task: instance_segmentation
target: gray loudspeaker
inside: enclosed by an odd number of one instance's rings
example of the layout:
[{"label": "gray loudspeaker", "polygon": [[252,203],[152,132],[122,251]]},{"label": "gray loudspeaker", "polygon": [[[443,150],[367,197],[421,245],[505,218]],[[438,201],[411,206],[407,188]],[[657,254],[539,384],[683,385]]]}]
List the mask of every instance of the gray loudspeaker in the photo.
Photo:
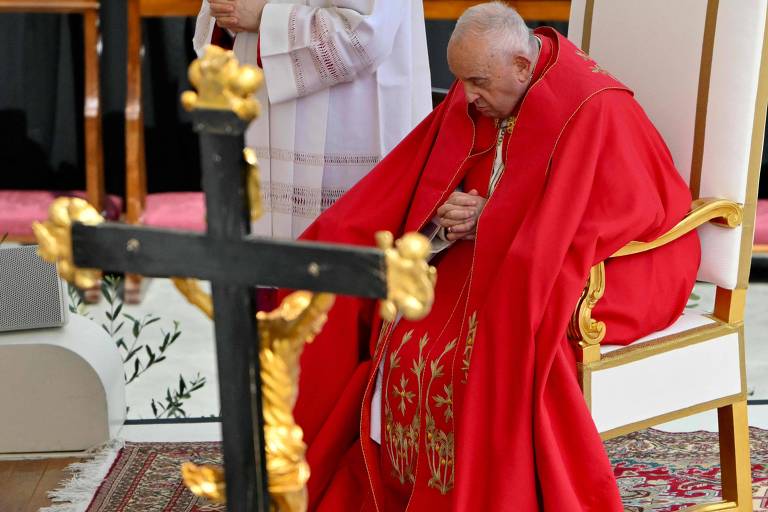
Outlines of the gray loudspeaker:
[{"label": "gray loudspeaker", "polygon": [[68,300],[63,281],[58,276],[55,265],[43,261],[37,254],[37,245],[11,247],[0,247],[0,331],[6,331],[55,327],[63,326],[68,320]]}]

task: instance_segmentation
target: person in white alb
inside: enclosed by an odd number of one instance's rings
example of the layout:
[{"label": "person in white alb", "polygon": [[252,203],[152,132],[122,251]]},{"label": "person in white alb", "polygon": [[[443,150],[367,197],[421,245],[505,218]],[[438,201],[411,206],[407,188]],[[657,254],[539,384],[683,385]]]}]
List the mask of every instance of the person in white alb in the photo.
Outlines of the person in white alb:
[{"label": "person in white alb", "polygon": [[223,29],[234,36],[234,52],[241,63],[260,65],[264,72],[266,86],[258,93],[263,112],[246,133],[246,143],[256,151],[260,163],[265,214],[253,226],[253,234],[277,238],[296,238],[320,213],[328,208],[387,154],[431,109],[431,90],[422,0],[204,0],[197,22],[194,44],[198,54]]}]

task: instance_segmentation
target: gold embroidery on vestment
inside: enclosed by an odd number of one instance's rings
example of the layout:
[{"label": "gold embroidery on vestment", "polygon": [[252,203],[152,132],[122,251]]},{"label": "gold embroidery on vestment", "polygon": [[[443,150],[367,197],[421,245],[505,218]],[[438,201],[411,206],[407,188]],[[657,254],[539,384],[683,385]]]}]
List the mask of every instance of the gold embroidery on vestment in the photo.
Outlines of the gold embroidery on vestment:
[{"label": "gold embroidery on vestment", "polygon": [[[413,329],[404,333],[399,343],[388,356],[389,368],[383,384],[384,441],[387,455],[392,465],[391,475],[403,485],[416,483],[416,473],[421,445],[421,418],[424,417],[424,453],[429,476],[426,486],[444,495],[453,490],[455,482],[455,434],[453,430],[455,391],[453,381],[445,367],[446,360],[451,367],[455,358],[446,357],[458,346],[459,337],[454,339],[446,345],[438,356],[433,359],[424,354],[430,339],[429,333],[423,334],[419,340],[418,356],[411,362],[411,366],[404,368],[401,354],[402,350],[414,337],[415,333]],[[478,323],[476,310],[468,318],[468,330],[465,338],[463,356],[460,369],[463,373],[462,383],[466,383]],[[441,414],[448,426],[446,430],[439,428],[436,418]],[[437,385],[437,380],[446,377],[451,380]],[[409,411],[414,411],[411,421],[406,421]],[[402,372],[399,376],[394,374],[395,370]],[[424,374],[428,364],[429,375]],[[433,391],[434,385],[440,388]]]},{"label": "gold embroidery on vestment", "polygon": [[[428,487],[438,489],[443,496],[453,489],[455,473],[454,455],[455,451],[453,431],[445,431],[438,429],[428,401],[425,405],[426,411],[426,423],[425,427],[427,460],[431,477],[428,483]],[[453,418],[453,394],[452,383],[448,383],[444,388],[445,396],[437,394],[431,397],[437,408],[442,408],[447,423]],[[431,376],[427,389],[428,394],[435,379],[444,376],[444,366],[440,363],[445,356],[456,347],[458,339],[454,339],[446,346],[441,354],[430,363]]]},{"label": "gold embroidery on vestment", "polygon": [[587,54],[581,50],[577,50],[576,55],[583,59],[587,63],[591,64],[592,67],[590,68],[591,72],[605,74],[606,76],[613,77],[610,72],[601,67]]},{"label": "gold embroidery on vestment", "polygon": [[422,395],[421,376],[424,366],[424,361],[422,352],[428,341],[427,333],[419,340],[419,356],[411,370],[415,374],[417,385],[417,409],[409,425],[395,420],[389,397],[389,389],[396,396],[400,398],[400,404],[398,408],[403,417],[406,412],[406,402],[413,404],[413,392],[407,390],[408,380],[403,373],[400,380],[400,389],[395,385],[389,388],[389,379],[393,370],[400,368],[400,350],[409,342],[413,335],[413,330],[409,330],[403,335],[400,345],[390,355],[390,370],[386,376],[384,409],[385,425],[385,442],[387,446],[387,452],[393,467],[393,476],[403,484],[407,481],[415,484],[415,472],[419,449],[419,436],[420,422],[419,411]]},{"label": "gold embroidery on vestment", "polygon": [[464,356],[461,369],[464,373],[464,377],[462,383],[466,384],[467,382],[473,348],[474,348],[477,326],[477,313],[475,310],[469,318],[469,326],[465,343],[464,352]]}]

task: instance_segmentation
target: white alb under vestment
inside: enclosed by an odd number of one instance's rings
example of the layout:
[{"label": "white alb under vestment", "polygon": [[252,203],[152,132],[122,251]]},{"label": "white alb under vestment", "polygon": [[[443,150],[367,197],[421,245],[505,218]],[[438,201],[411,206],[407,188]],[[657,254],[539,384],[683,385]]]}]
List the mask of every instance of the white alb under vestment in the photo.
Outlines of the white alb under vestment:
[{"label": "white alb under vestment", "polygon": [[[266,86],[258,94],[263,113],[250,127],[246,135],[246,143],[255,150],[260,162],[265,215],[253,225],[253,234],[278,238],[295,238],[324,210],[357,182],[431,110],[431,90],[422,1],[417,0],[272,0],[264,7],[260,33],[241,33],[236,35],[234,51],[241,63],[256,64],[259,45]],[[210,40],[215,21],[205,0],[198,18],[194,42],[198,55]]]}]

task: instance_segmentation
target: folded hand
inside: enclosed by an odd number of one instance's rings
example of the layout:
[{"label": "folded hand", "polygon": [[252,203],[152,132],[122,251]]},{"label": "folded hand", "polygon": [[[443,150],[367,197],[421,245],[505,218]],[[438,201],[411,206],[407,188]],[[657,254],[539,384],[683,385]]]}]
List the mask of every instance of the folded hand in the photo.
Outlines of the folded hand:
[{"label": "folded hand", "polygon": [[477,228],[477,221],[487,201],[486,199],[480,196],[477,190],[473,189],[466,193],[457,191],[451,194],[444,204],[438,208],[437,212],[438,222],[442,227],[446,229],[446,238],[451,241],[463,239],[473,239]]}]

